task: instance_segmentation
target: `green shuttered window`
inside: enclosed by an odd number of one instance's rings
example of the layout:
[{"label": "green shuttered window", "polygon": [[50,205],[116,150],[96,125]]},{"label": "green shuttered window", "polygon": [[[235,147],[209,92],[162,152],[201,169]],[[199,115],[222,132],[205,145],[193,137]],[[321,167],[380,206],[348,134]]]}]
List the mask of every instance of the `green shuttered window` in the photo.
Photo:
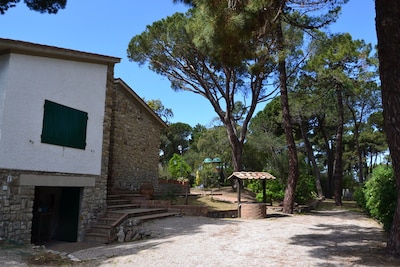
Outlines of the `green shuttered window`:
[{"label": "green shuttered window", "polygon": [[81,149],[85,149],[86,145],[86,136],[88,113],[49,101],[45,99],[43,122],[43,126],[41,138],[41,142],[51,144]]}]

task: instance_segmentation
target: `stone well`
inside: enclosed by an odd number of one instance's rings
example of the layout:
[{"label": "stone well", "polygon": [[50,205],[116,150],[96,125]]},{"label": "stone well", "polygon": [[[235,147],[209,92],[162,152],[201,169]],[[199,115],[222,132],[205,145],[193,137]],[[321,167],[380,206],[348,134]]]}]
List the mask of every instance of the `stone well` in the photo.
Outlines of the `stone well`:
[{"label": "stone well", "polygon": [[247,203],[244,202],[240,203],[240,212],[241,218],[248,219],[259,219],[266,218],[267,212],[266,203]]}]

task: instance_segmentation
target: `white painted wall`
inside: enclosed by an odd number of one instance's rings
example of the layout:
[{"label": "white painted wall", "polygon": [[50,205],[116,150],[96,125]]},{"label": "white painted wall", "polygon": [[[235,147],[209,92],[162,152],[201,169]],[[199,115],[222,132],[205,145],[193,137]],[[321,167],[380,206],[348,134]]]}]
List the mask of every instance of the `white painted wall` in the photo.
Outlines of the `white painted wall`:
[{"label": "white painted wall", "polygon": [[[107,66],[103,65],[32,56],[27,55],[11,54],[9,58],[0,57],[0,167],[10,169],[89,174],[99,175],[101,170],[102,142]],[[44,105],[45,99],[88,113],[87,136],[87,145],[85,150],[41,143]],[[1,102],[4,97],[3,106]]]},{"label": "white painted wall", "polygon": [[0,141],[1,139],[1,135],[2,131],[3,111],[5,103],[6,92],[7,84],[8,84],[7,73],[8,68],[9,56],[7,55],[3,55],[1,56],[0,57]]}]

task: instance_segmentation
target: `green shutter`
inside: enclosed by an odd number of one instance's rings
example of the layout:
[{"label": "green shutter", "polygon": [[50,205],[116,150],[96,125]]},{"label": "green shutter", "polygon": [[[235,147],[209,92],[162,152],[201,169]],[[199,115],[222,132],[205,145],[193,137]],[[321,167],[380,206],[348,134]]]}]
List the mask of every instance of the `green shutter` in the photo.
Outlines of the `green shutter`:
[{"label": "green shutter", "polygon": [[45,143],[75,148],[85,149],[86,145],[86,136],[88,113],[65,106],[46,100],[45,99],[43,122],[43,126],[41,138],[42,143]]}]

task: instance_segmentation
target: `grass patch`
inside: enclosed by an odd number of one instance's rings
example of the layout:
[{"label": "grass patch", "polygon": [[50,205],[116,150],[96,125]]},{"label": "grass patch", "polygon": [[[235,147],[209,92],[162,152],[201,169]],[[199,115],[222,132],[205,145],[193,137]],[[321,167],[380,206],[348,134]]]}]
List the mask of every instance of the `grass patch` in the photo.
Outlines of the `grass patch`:
[{"label": "grass patch", "polygon": [[[208,195],[197,195],[195,196],[188,196],[188,205],[200,205],[204,206],[204,205],[208,206],[209,210],[213,211],[217,211],[232,210],[237,209],[237,203],[233,203],[224,201],[217,200]],[[185,205],[185,196],[181,196],[177,197],[173,204],[176,205]]]}]

